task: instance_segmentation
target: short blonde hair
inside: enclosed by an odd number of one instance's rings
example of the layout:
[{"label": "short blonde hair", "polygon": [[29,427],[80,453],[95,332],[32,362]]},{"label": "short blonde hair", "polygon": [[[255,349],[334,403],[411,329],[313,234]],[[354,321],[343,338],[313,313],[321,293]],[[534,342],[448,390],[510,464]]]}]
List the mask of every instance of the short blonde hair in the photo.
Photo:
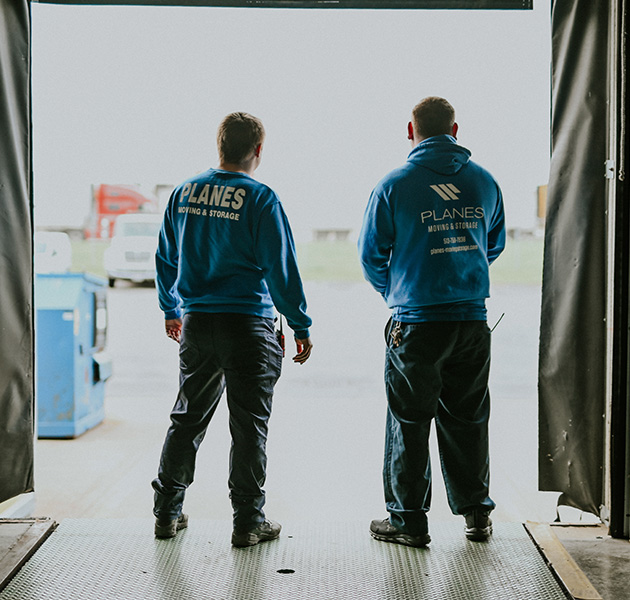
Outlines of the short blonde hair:
[{"label": "short blonde hair", "polygon": [[451,135],[455,121],[455,112],[453,107],[448,101],[440,97],[432,96],[424,99],[417,104],[412,111],[413,123],[416,134],[425,139],[431,137],[444,134]]},{"label": "short blonde hair", "polygon": [[219,126],[217,133],[217,144],[220,162],[239,165],[245,161],[258,145],[264,141],[265,131],[262,122],[257,118],[245,112],[235,112],[226,116]]}]

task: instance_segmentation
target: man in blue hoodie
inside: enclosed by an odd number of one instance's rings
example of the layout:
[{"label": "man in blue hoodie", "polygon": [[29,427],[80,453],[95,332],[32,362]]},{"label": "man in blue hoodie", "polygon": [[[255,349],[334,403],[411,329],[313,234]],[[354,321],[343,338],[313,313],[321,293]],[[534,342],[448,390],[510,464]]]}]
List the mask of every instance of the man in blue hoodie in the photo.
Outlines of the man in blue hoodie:
[{"label": "man in blue hoodie", "polygon": [[189,179],[173,191],[165,212],[156,255],[158,302],[165,315],[166,334],[180,344],[180,387],[163,448],[157,477],[152,483],[154,494],[155,536],[168,539],[187,526],[188,518],[182,511],[185,491],[193,481],[196,453],[226,387],[232,441],[228,482],[233,510],[232,545],[242,548],[279,537],[281,525],[266,519],[263,509],[267,434],[274,387],[280,375],[283,351],[274,327],[274,305],[295,333],[297,353],[292,359],[301,365],[309,358],[312,346],[308,331],[312,321],[308,316],[290,225],[275,191],[252,178],[260,163],[265,131],[260,120],[246,113],[231,113],[221,123],[217,136],[220,166]]},{"label": "man in blue hoodie", "polygon": [[388,519],[371,522],[370,535],[379,540],[420,547],[430,543],[427,516],[431,499],[431,479],[429,437],[431,422],[435,419],[443,473],[451,512],[465,516],[467,539],[485,541],[492,533],[490,514],[495,505],[489,496],[488,424],[490,403],[488,383],[490,360],[490,333],[486,323],[485,299],[489,296],[489,266],[499,255],[506,244],[502,193],[496,181],[486,170],[470,160],[470,152],[455,142],[458,129],[453,108],[444,98],[427,97],[415,107],[407,131],[413,147],[405,165],[389,173],[373,190],[366,210],[358,247],[364,276],[383,297],[393,313],[385,332],[387,340],[385,378],[388,407],[383,477]]}]

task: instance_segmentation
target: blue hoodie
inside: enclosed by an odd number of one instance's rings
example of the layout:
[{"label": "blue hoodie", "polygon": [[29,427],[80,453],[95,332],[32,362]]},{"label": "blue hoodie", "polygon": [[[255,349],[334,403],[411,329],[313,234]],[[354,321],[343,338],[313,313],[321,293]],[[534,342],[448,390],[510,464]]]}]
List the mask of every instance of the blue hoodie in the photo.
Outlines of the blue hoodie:
[{"label": "blue hoodie", "polygon": [[502,194],[497,182],[486,170],[470,160],[470,152],[449,135],[440,135],[423,140],[410,153],[405,165],[393,171],[380,181],[372,193],[366,210],[358,244],[360,260],[365,277],[385,299],[395,320],[411,322],[433,320],[485,320],[485,300],[489,295],[489,266],[499,255],[505,246],[505,227]]},{"label": "blue hoodie", "polygon": [[183,312],[238,313],[274,318],[274,305],[283,316],[299,340],[308,337],[311,320],[306,313],[306,302],[298,269],[294,243],[289,223],[277,195],[269,187],[242,173],[212,169],[181,184],[173,191],[165,212],[156,255],[157,283],[159,304],[167,319],[179,318]]}]

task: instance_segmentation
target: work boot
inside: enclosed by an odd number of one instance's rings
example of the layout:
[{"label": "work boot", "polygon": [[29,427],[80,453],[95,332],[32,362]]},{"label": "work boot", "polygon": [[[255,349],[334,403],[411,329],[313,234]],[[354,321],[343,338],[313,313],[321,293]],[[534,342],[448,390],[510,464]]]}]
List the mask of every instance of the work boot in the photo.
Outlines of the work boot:
[{"label": "work boot", "polygon": [[488,512],[476,511],[465,515],[466,525],[465,532],[466,538],[472,541],[484,541],[488,540],[492,533],[492,523]]},{"label": "work boot", "polygon": [[413,547],[425,547],[430,543],[431,539],[428,533],[413,535],[406,533],[402,531],[390,523],[389,518],[382,520],[372,520],[370,527],[370,534],[377,540],[405,545]]},{"label": "work boot", "polygon": [[232,545],[236,547],[246,547],[253,546],[261,542],[272,540],[279,537],[281,530],[281,525],[271,520],[265,520],[250,531],[242,532],[233,531],[231,541]]},{"label": "work boot", "polygon": [[187,527],[188,523],[188,517],[186,514],[182,514],[176,519],[170,519],[156,518],[155,526],[154,530],[156,538],[163,539],[175,537],[178,531]]}]

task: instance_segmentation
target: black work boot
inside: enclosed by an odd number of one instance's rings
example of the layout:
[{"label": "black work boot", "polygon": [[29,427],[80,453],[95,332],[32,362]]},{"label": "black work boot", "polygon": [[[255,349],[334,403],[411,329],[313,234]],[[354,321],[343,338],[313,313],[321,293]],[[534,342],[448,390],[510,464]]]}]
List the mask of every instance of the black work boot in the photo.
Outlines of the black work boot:
[{"label": "black work boot", "polygon": [[487,541],[492,533],[492,522],[489,516],[489,512],[475,511],[464,516],[465,517],[466,523],[465,534],[467,538],[472,541]]},{"label": "black work boot", "polygon": [[175,537],[178,531],[187,527],[188,523],[188,515],[182,514],[176,519],[168,519],[156,518],[155,526],[154,530],[156,538],[163,539]]}]

